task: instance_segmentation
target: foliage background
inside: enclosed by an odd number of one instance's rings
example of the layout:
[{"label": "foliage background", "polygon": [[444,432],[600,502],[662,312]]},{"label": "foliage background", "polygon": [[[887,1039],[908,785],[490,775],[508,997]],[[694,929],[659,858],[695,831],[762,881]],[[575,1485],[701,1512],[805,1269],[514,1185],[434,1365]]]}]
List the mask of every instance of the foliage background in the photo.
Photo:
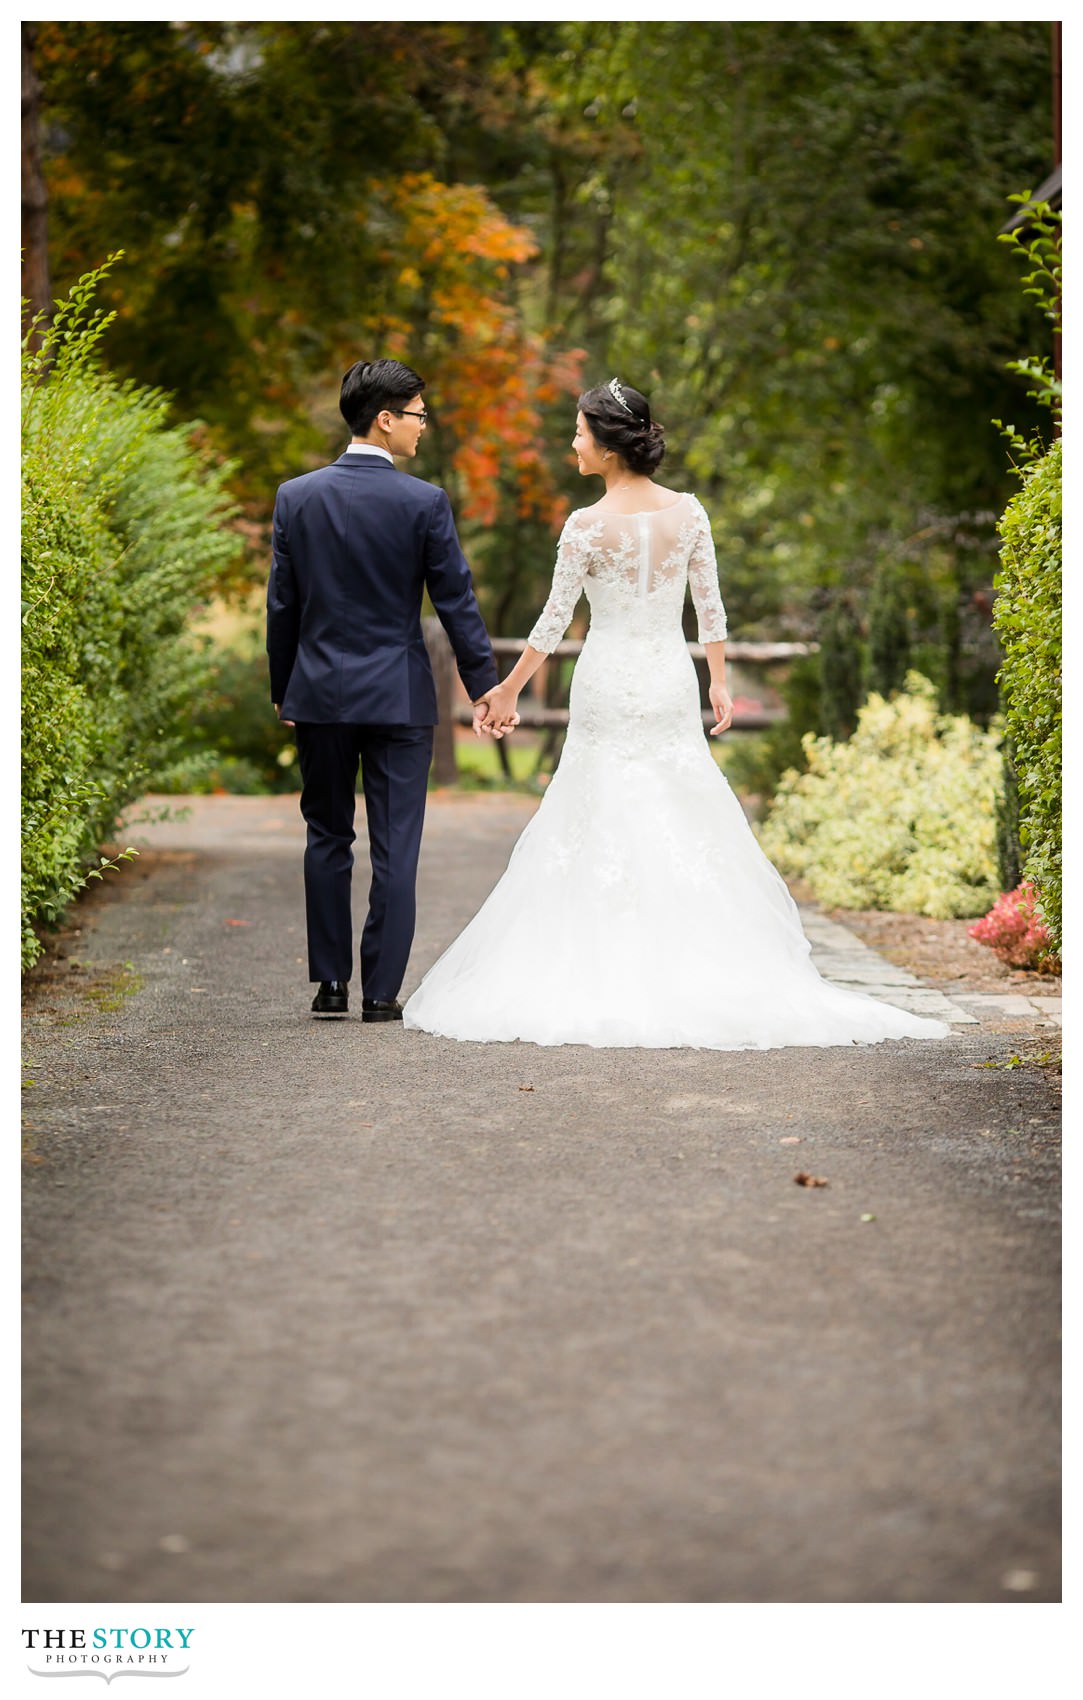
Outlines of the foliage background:
[{"label": "foliage background", "polygon": [[[783,680],[789,722],[727,752],[733,781],[769,796],[785,767],[807,763],[803,734],[847,739],[869,690],[890,694],[913,668],[932,683],[939,710],[987,726],[998,708],[999,651],[992,620],[999,518],[1016,489],[997,418],[1028,439],[1046,420],[1014,358],[1049,345],[1049,325],[996,236],[1016,196],[1048,174],[1051,133],[1051,26],[1040,22],[411,22],[42,22],[29,27],[38,79],[53,294],[124,248],[100,287],[116,317],[101,348],[103,394],[127,397],[147,443],[195,443],[231,499],[214,510],[237,546],[211,550],[167,604],[175,638],[208,606],[232,608],[237,637],[207,654],[194,691],[192,644],[180,643],[191,713],[149,717],[185,729],[186,752],[135,748],[117,793],[153,771],[160,784],[294,785],[287,739],[269,715],[258,625],[276,484],[342,450],[337,377],[356,357],[400,353],[425,373],[432,421],[414,470],[449,487],[490,631],[525,633],[549,587],[555,532],[569,505],[594,498],[577,479],[569,444],[578,389],[616,372],[649,392],[668,433],[667,482],[697,491],[711,512],[733,635],[819,641],[821,652]],[[51,549],[86,509],[62,491],[42,495],[30,521]],[[71,551],[101,561],[118,508],[95,513]]]},{"label": "foliage background", "polygon": [[1011,193],[1034,186],[1049,168],[1050,40],[1045,23],[411,23],[40,23],[35,50],[43,91],[53,277],[64,286],[120,245],[129,257],[108,286],[118,314],[107,357],[118,372],[171,393],[176,417],[206,420],[247,518],[250,579],[264,576],[267,517],[277,482],[341,448],[336,376],[358,355],[406,351],[427,377],[435,420],[416,470],[450,486],[492,629],[513,634],[528,629],[551,574],[553,531],[567,503],[584,499],[567,452],[575,392],[615,369],[651,393],[672,445],[666,474],[700,493],[712,514],[734,630],[744,636],[817,636],[847,597],[859,599],[859,688],[864,687],[867,600],[877,587],[903,609],[914,663],[936,680],[946,707],[994,712],[996,655],[989,628],[996,519],[1013,491],[994,416],[1029,429],[1037,413],[1004,365],[1045,331],[996,238]]}]

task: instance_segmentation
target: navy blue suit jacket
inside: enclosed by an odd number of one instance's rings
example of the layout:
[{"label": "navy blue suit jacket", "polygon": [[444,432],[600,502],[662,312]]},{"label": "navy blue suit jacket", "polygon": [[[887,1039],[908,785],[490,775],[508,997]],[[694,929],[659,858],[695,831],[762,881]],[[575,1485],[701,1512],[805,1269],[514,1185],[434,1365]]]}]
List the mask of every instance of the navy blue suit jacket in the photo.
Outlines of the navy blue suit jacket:
[{"label": "navy blue suit jacket", "polygon": [[473,701],[498,682],[498,672],[456,532],[449,500],[444,490],[400,471],[381,455],[344,454],[338,461],[280,485],[274,507],[272,564],[267,594],[267,640],[272,702],[279,704],[282,717],[296,722],[431,725],[438,720],[435,687],[419,615],[425,588],[448,635],[465,688]]}]

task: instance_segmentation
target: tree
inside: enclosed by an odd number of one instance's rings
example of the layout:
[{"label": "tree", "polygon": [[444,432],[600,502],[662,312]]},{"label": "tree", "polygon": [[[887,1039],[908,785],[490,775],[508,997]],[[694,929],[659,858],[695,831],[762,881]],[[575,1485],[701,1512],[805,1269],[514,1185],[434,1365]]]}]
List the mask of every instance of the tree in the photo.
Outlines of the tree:
[{"label": "tree", "polygon": [[890,562],[884,562],[877,576],[870,609],[868,646],[869,668],[868,684],[870,689],[886,696],[903,687],[911,658],[910,621],[905,591],[899,575]]},{"label": "tree", "polygon": [[836,593],[830,597],[820,625],[820,675],[821,681],[820,724],[827,737],[837,740],[847,739],[854,731],[864,694],[863,637],[860,620],[852,597],[845,593]]},{"label": "tree", "polygon": [[812,585],[848,582],[869,591],[885,538],[902,538],[937,520],[983,532],[983,552],[954,551],[955,595],[991,578],[995,551],[993,521],[1007,488],[987,403],[1005,389],[1000,367],[1026,320],[1007,268],[990,245],[1009,187],[1044,170],[1049,35],[1041,24],[649,24],[568,27],[576,48],[566,73],[611,141],[612,170],[598,169],[589,193],[609,206],[603,320],[607,364],[659,394],[684,474],[711,506],[735,613],[744,631],[804,618]]},{"label": "tree", "polygon": [[[329,381],[378,336],[424,352],[436,425],[417,470],[448,479],[462,505],[488,613],[522,631],[551,571],[553,522],[583,491],[567,461],[571,398],[579,382],[618,372],[652,393],[672,443],[665,476],[696,489],[711,510],[735,632],[816,637],[815,589],[849,589],[865,600],[886,557],[899,562],[919,663],[961,707],[987,712],[992,650],[970,665],[997,557],[994,523],[1010,491],[990,416],[1007,409],[1011,380],[1002,367],[1037,321],[990,236],[1002,223],[1007,189],[1046,174],[1050,35],[1042,23],[607,23],[51,23],[39,25],[55,272],[67,277],[123,242],[133,257],[116,284],[118,369],[169,388],[243,464],[239,487],[259,549],[274,483],[332,450],[339,428]],[[429,217],[441,256],[417,255]],[[962,623],[955,653],[944,647],[957,614]]]},{"label": "tree", "polygon": [[[476,93],[492,64],[490,125],[512,154],[504,74],[488,33],[463,25],[411,28],[398,24],[91,24],[42,25],[56,247],[62,269],[95,260],[103,242],[124,241],[130,260],[110,289],[119,315],[110,353],[116,369],[169,391],[179,413],[199,410],[224,450],[246,454],[241,493],[262,546],[263,522],[277,481],[324,457],[342,440],[334,375],[375,347],[409,355],[431,381],[438,472],[461,487],[466,515],[491,524],[504,508],[551,523],[560,508],[549,465],[539,449],[539,406],[576,383],[575,362],[522,322],[514,272],[537,251],[534,236],[501,212],[484,186],[445,182],[429,166],[479,151],[486,124],[451,98],[457,72]],[[442,134],[435,117],[460,128]]]},{"label": "tree", "polygon": [[47,234],[47,196],[41,162],[40,113],[41,86],[36,73],[33,52],[37,26],[23,22],[21,26],[22,82],[22,279],[23,296],[28,303],[26,317],[32,319],[39,314],[48,315],[51,307]]}]

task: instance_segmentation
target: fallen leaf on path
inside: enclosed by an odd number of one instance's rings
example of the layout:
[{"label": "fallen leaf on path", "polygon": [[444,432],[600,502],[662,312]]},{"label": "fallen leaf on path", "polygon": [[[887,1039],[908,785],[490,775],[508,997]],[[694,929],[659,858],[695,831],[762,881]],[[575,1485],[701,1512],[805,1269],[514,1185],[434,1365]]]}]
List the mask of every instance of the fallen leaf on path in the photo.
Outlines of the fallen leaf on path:
[{"label": "fallen leaf on path", "polygon": [[1036,1587],[1040,1579],[1037,1572],[1027,1569],[1014,1569],[1005,1573],[1001,1579],[1001,1587],[1007,1590],[1017,1592],[1029,1591]]},{"label": "fallen leaf on path", "polygon": [[860,1222],[872,1222],[876,1220],[876,1216],[871,1213],[865,1213],[860,1216]]},{"label": "fallen leaf on path", "polygon": [[782,1145],[794,1145],[802,1142],[802,1136],[782,1136],[778,1142]]},{"label": "fallen leaf on path", "polygon": [[228,926],[248,926],[253,924],[247,920],[239,919],[225,919],[224,924]]},{"label": "fallen leaf on path", "polygon": [[535,1090],[534,1085],[520,1085],[518,1089],[521,1092],[534,1092]]},{"label": "fallen leaf on path", "polygon": [[825,1178],[812,1175],[802,1171],[794,1176],[795,1183],[802,1186],[809,1187],[826,1187],[829,1183]]}]

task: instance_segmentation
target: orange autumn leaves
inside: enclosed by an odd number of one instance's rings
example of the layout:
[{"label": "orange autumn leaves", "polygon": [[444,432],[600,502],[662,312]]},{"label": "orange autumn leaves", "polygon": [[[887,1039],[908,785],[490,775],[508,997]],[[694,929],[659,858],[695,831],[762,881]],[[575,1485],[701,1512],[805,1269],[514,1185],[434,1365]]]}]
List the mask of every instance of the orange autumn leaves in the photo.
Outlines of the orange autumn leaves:
[{"label": "orange autumn leaves", "polygon": [[372,343],[424,371],[428,399],[448,444],[451,465],[460,482],[462,516],[481,525],[493,525],[510,502],[519,517],[559,525],[564,511],[546,455],[544,410],[581,389],[583,350],[554,351],[541,334],[528,328],[517,296],[515,270],[537,256],[539,246],[528,230],[507,220],[481,186],[443,183],[428,173],[414,173],[373,186],[375,203],[369,214],[386,225],[387,237],[381,257],[393,281],[387,308],[365,317],[365,332]]}]

